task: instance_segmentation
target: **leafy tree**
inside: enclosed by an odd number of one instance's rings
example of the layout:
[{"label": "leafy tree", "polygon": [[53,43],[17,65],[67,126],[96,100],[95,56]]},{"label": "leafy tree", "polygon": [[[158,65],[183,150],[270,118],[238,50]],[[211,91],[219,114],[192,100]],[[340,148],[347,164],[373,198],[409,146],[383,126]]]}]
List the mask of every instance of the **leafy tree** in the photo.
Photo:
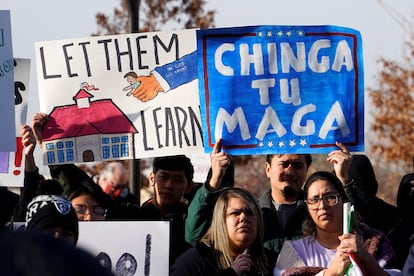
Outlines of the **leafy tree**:
[{"label": "leafy tree", "polygon": [[405,174],[413,170],[414,142],[414,46],[413,40],[407,40],[404,48],[402,62],[381,58],[378,63],[380,68],[377,87],[368,89],[372,106],[371,111],[373,116],[373,120],[368,138],[370,139],[372,158],[376,170],[377,178],[381,184],[379,193],[390,202],[394,202],[396,193],[401,177]]},{"label": "leafy tree", "polygon": [[414,152],[414,98],[414,43],[409,40],[406,44],[407,50],[402,63],[381,58],[379,62],[381,69],[379,76],[379,87],[375,89],[370,89],[370,92],[373,108],[374,121],[371,126],[376,139],[372,146],[372,152],[381,155],[384,161],[393,162],[397,162],[401,161],[411,165]]},{"label": "leafy tree", "polygon": [[[215,10],[205,10],[206,0],[183,0],[179,1],[173,0],[138,0],[139,10],[139,27],[140,32],[159,31],[165,29],[168,25],[168,29],[179,28],[202,28],[214,27],[214,20]],[[120,34],[127,33],[129,29],[128,24],[128,4],[127,0],[120,0],[120,7],[115,7],[113,15],[107,15],[99,12],[96,16],[96,20],[98,27],[98,31],[93,35],[101,35]]]}]

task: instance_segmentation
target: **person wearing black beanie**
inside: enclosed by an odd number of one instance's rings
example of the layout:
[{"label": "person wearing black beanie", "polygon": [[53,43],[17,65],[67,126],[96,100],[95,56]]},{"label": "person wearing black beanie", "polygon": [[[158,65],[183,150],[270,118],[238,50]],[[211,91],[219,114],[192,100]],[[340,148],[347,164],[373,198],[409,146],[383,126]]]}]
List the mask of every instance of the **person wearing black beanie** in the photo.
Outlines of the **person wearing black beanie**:
[{"label": "person wearing black beanie", "polygon": [[76,213],[70,201],[63,197],[58,195],[38,195],[28,205],[26,214],[25,227],[26,231],[34,231],[43,233],[67,240],[76,245],[78,239],[79,233],[78,221]]}]

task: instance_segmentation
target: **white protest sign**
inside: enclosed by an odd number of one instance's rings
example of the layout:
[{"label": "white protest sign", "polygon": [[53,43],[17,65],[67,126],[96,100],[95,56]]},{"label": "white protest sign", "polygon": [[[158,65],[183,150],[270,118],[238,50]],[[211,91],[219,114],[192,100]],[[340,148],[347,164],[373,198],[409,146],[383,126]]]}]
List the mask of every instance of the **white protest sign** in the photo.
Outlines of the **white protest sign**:
[{"label": "white protest sign", "polygon": [[201,153],[199,154],[194,154],[189,156],[191,160],[191,162],[194,168],[194,171],[193,182],[198,183],[204,183],[206,180],[209,170],[211,166],[210,158],[210,154]]},{"label": "white protest sign", "polygon": [[79,222],[79,238],[77,246],[86,250],[96,257],[104,267],[110,268],[117,275],[169,275],[169,238],[170,228],[169,221],[93,221],[91,222]]},{"label": "white protest sign", "polygon": [[[39,91],[40,110],[50,116],[43,131],[43,140],[44,164],[58,164],[119,159],[144,158],[168,155],[199,153],[203,152],[196,64],[196,30],[177,30],[175,31],[148,33],[137,33],[124,35],[92,37],[44,42],[37,42],[35,46]],[[136,98],[130,93],[136,93]]]},{"label": "white protest sign", "polygon": [[14,61],[14,73],[15,115],[15,123],[16,129],[15,134],[16,152],[0,152],[0,186],[18,187],[22,187],[24,182],[24,162],[25,160],[23,152],[23,147],[21,141],[22,137],[20,131],[22,125],[26,124],[27,111],[28,107],[28,99],[30,68],[30,59],[16,59]]},{"label": "white protest sign", "polygon": [[0,121],[0,129],[2,130],[0,133],[0,151],[7,152],[11,152],[16,150],[15,122],[14,107],[14,84],[13,67],[14,63],[13,61],[12,42],[10,18],[10,11],[0,10],[0,94],[0,108],[1,112]]}]

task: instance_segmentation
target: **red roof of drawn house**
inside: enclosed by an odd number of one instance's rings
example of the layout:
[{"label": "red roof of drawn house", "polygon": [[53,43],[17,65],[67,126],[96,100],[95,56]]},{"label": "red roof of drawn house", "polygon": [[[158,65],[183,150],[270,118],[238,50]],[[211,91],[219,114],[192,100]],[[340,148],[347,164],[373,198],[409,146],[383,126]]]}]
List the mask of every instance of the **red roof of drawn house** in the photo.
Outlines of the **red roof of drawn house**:
[{"label": "red roof of drawn house", "polygon": [[[126,115],[113,103],[111,99],[104,99],[91,102],[90,103],[89,107],[79,108],[77,104],[55,107],[49,115],[50,118],[47,122],[42,132],[42,139],[48,141],[57,139],[77,137],[81,136],[99,134],[111,134],[132,133],[136,133],[137,131]],[[82,88],[73,98],[75,101],[87,98],[92,98],[93,96]]]}]

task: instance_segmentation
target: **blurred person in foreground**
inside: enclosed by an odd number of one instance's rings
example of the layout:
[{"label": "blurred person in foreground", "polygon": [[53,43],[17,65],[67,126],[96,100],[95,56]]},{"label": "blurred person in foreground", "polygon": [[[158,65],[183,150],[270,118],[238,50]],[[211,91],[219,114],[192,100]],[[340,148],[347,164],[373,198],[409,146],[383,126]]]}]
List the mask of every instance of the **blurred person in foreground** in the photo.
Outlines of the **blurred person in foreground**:
[{"label": "blurred person in foreground", "polygon": [[0,267],[1,275],[25,276],[42,275],[70,276],[77,275],[104,276],[114,275],[112,272],[106,269],[88,252],[72,245],[68,242],[39,233],[31,231],[22,231],[18,232],[4,232],[0,234]]}]

